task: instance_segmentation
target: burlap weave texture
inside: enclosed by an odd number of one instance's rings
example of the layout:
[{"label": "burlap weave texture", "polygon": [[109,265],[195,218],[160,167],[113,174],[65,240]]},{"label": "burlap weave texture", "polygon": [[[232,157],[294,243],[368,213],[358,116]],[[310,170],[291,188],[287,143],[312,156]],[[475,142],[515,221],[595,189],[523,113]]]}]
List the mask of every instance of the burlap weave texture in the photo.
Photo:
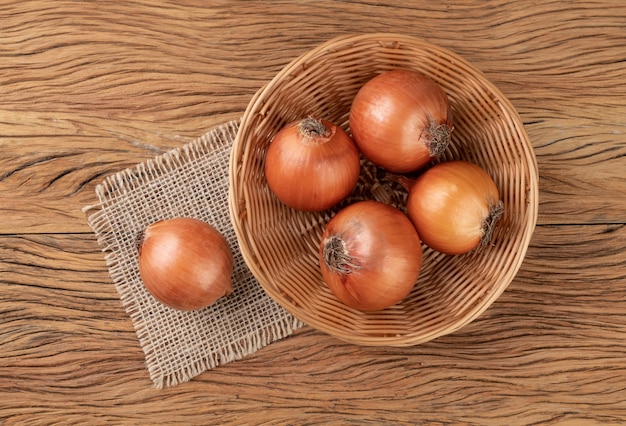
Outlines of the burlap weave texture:
[{"label": "burlap weave texture", "polygon": [[[228,210],[229,164],[231,147],[240,122],[232,121],[212,129],[194,142],[106,178],[96,189],[98,203],[84,208],[88,223],[93,230],[105,255],[108,270],[125,309],[131,318],[146,359],[146,366],[155,387],[160,388],[184,382],[209,369],[242,358],[279,339],[286,337],[304,325],[267,296],[247,267],[240,253]],[[234,258],[233,293],[205,309],[189,312],[179,311],[163,306],[146,291],[139,274],[137,244],[142,231],[152,222],[173,217],[193,217],[211,224],[224,235],[230,245]]]}]

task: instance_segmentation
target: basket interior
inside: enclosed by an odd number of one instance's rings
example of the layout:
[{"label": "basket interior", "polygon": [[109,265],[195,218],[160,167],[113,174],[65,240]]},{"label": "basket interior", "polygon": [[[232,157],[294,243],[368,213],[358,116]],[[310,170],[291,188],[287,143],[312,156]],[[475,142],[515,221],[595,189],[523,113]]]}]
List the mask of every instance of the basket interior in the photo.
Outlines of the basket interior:
[{"label": "basket interior", "polygon": [[[515,276],[523,259],[536,221],[537,209],[537,174],[534,154],[517,113],[508,100],[473,66],[450,52],[420,40],[404,36],[379,34],[335,39],[300,57],[287,66],[253,98],[243,118],[233,149],[231,160],[231,215],[245,260],[267,293],[289,311],[309,325],[345,340],[366,345],[414,345],[454,331],[473,320],[497,298]],[[494,179],[506,209],[494,232],[492,244],[461,256],[446,256],[425,247],[423,265],[418,281],[410,295],[399,304],[379,312],[363,312],[349,308],[337,300],[324,284],[320,273],[317,254],[325,224],[346,203],[365,198],[377,199],[403,208],[406,193],[382,180],[371,164],[364,159],[362,176],[353,195],[343,204],[322,213],[305,213],[288,208],[275,198],[267,186],[263,172],[265,153],[275,133],[288,122],[310,115],[336,123],[350,133],[348,118],[352,99],[364,83],[381,72],[398,68],[415,69],[439,83],[448,96],[455,120],[452,143],[440,160],[462,159],[481,165]]]}]

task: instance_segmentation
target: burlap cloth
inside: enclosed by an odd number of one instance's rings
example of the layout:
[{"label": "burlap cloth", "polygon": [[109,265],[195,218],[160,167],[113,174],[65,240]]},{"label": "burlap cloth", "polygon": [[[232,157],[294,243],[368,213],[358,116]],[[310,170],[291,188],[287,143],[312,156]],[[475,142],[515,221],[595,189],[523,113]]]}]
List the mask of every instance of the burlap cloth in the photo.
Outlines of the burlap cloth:
[{"label": "burlap cloth", "polygon": [[[279,339],[286,337],[304,325],[268,297],[249,270],[243,260],[229,214],[228,203],[230,151],[238,128],[239,121],[232,121],[211,130],[196,141],[131,168],[107,177],[96,189],[98,203],[84,208],[88,224],[92,228],[103,251],[110,275],[125,309],[132,321],[145,356],[147,369],[155,387],[160,388],[184,382],[209,369],[242,358]],[[146,226],[158,220],[173,217],[193,217],[211,224],[223,234],[229,243],[234,257],[233,293],[205,309],[191,312],[179,311],[163,306],[146,291],[139,274],[137,245],[139,236]]]}]

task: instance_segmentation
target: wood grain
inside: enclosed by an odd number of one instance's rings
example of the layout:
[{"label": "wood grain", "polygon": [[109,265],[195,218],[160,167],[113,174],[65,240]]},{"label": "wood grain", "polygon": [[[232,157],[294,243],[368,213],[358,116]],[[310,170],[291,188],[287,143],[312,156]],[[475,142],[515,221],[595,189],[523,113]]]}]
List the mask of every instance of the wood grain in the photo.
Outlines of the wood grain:
[{"label": "wood grain", "polygon": [[[626,423],[626,79],[626,3],[620,1],[544,2],[497,0],[478,2],[276,1],[91,2],[36,0],[13,2],[0,0],[0,397],[0,424],[85,424],[558,424],[605,425]],[[335,35],[367,32],[400,32],[424,38],[463,56],[483,71],[515,105],[534,146],[540,171],[539,223],[523,266],[511,286],[480,318],[458,332],[413,348],[367,348],[347,344],[307,328],[246,358],[203,374],[189,383],[162,390],[152,389],[136,335],[107,273],[105,261],[80,209],[96,201],[94,188],[106,176],[193,140],[215,125],[240,117],[253,94],[292,59]]]},{"label": "wood grain", "polygon": [[[240,116],[252,94],[293,58],[334,35],[367,31],[396,31],[424,37],[467,58],[483,71],[515,103],[541,160],[540,223],[624,223],[624,185],[605,175],[625,164],[626,131],[622,111],[626,107],[625,68],[626,53],[625,4],[610,1],[604,8],[589,4],[563,11],[559,1],[526,7],[502,0],[487,7],[465,6],[381,6],[367,2],[344,5],[332,2],[293,4],[287,14],[282,7],[236,2],[216,2],[209,6],[190,3],[153,6],[144,3],[86,8],[75,2],[29,2],[2,6],[3,21],[0,71],[3,75],[0,132],[0,151],[0,215],[11,220],[0,225],[0,232],[11,232],[16,224],[37,232],[88,232],[79,208],[93,200],[93,188],[103,177],[194,139],[214,125]],[[582,209],[574,211],[558,203],[562,197],[579,197]],[[13,198],[22,199],[30,208],[14,207]],[[49,143],[51,137],[63,141],[62,149]],[[546,30],[546,22],[555,23],[552,30]],[[306,31],[299,23],[306,19]]]},{"label": "wood grain", "polygon": [[0,268],[3,272],[1,341],[0,386],[5,408],[0,412],[8,424],[20,424],[23,419],[45,420],[50,413],[56,413],[69,423],[90,417],[104,423],[129,422],[202,423],[213,416],[222,422],[235,424],[247,419],[255,424],[355,422],[390,423],[440,421],[483,424],[545,424],[573,418],[606,425],[626,418],[626,367],[624,363],[626,320],[623,311],[626,289],[623,253],[626,248],[626,225],[598,225],[590,226],[544,226],[533,240],[523,270],[502,297],[480,318],[457,333],[414,348],[368,348],[347,344],[307,328],[248,357],[200,375],[195,381],[163,390],[153,390],[143,366],[143,356],[133,331],[95,251],[95,243],[89,235],[46,235],[0,238]]}]

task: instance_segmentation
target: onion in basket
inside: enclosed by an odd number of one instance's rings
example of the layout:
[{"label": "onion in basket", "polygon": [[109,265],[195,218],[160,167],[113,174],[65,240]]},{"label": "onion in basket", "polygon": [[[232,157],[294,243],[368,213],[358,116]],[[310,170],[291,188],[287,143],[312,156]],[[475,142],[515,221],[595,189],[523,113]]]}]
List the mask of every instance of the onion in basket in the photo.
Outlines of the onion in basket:
[{"label": "onion in basket", "polygon": [[305,211],[320,211],[330,208],[346,197],[356,185],[360,172],[360,161],[358,149],[347,133],[333,123],[308,117],[302,120],[288,124],[277,133],[270,144],[265,159],[265,175],[270,188],[280,201],[292,208]]},{"label": "onion in basket", "polygon": [[416,230],[406,215],[392,206],[376,201],[361,201],[350,205],[339,211],[327,224],[319,250],[319,260],[323,278],[329,288],[340,301],[353,308],[365,311],[381,310],[399,302],[408,295],[418,279],[422,260],[422,247]]},{"label": "onion in basket", "polygon": [[408,215],[414,224],[423,242],[431,248],[440,252],[453,255],[466,253],[481,244],[489,243],[494,227],[503,213],[504,206],[495,183],[484,169],[470,162],[457,160],[438,164],[429,169],[410,185],[407,206]]},{"label": "onion in basket", "polygon": [[447,96],[436,82],[422,74],[412,70],[392,70],[378,75],[364,84],[359,90],[352,103],[350,111],[350,126],[354,140],[364,156],[377,165],[389,171],[399,173],[411,172],[419,169],[442,153],[448,146],[452,129],[452,115]]}]

